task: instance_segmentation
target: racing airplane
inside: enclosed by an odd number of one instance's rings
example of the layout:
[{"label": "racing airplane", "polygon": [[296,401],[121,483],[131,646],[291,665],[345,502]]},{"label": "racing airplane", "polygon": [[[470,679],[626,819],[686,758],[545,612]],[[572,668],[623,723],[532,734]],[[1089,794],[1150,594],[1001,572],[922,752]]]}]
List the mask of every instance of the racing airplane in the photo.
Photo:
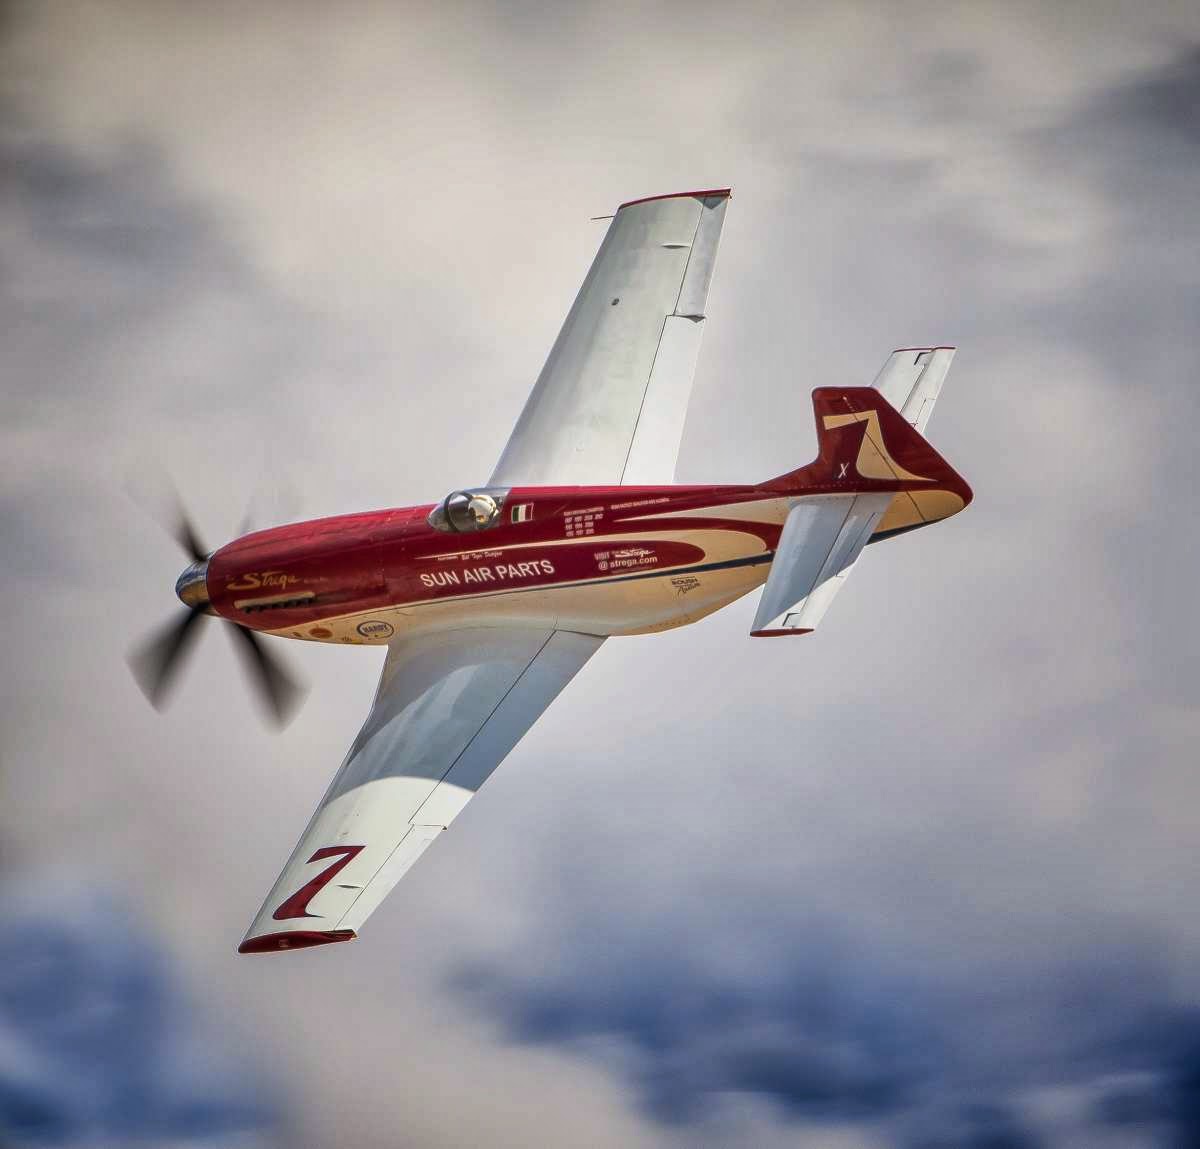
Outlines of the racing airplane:
[{"label": "racing airplane", "polygon": [[812,393],[819,449],[816,461],[785,474],[747,485],[674,485],[675,464],[706,314],[706,301],[730,191],[716,189],[650,197],[621,204],[487,485],[456,490],[435,504],[347,515],[256,531],[205,554],[185,520],[179,534],[193,559],[175,587],[188,611],[132,661],[145,690],[156,701],[202,615],[233,622],[273,703],[282,713],[293,688],[257,635],[386,648],[382,675],[365,724],[238,949],[242,953],[274,952],[352,940],[389,891],[448,826],[534,722],[610,636],[653,633],[695,622],[765,583],[751,636],[799,636],[813,632],[866,546],[951,516],[971,502],[971,489],[922,436],[955,350],[947,346],[895,350],[871,387],[820,387]]}]

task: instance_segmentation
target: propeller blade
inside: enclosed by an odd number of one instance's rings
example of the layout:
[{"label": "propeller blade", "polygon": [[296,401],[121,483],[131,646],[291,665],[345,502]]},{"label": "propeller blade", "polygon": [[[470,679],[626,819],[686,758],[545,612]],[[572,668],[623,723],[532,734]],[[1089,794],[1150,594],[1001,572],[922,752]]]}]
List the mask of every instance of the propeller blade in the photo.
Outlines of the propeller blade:
[{"label": "propeller blade", "polygon": [[301,699],[307,692],[306,688],[285,669],[283,663],[267,649],[265,642],[256,632],[235,624],[231,624],[234,633],[240,641],[239,648],[261,690],[261,696],[268,710],[280,728],[287,724]]},{"label": "propeller blade", "polygon": [[175,524],[170,533],[194,562],[205,558],[208,553],[200,541],[186,512],[180,504],[177,510]]},{"label": "propeller blade", "polygon": [[157,631],[142,645],[130,653],[127,659],[135,679],[152,706],[160,710],[168,689],[182,663],[186,651],[197,634],[196,623],[204,616],[200,610],[187,610]]}]

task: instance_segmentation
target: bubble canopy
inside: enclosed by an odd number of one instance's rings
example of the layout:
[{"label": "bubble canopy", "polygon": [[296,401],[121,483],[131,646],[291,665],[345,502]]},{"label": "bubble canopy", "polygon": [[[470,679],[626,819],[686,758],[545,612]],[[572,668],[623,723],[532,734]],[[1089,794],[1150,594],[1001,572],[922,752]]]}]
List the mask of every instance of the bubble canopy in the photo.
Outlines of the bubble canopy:
[{"label": "bubble canopy", "polygon": [[510,488],[485,487],[453,491],[431,511],[428,517],[429,524],[439,530],[454,533],[469,533],[490,529],[500,523],[502,509]]}]

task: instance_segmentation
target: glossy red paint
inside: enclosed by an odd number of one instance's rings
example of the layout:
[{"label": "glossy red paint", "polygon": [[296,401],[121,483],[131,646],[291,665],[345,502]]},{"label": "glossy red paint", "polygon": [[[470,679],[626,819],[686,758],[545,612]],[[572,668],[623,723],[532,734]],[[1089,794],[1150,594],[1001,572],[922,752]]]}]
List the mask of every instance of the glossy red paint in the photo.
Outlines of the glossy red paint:
[{"label": "glossy red paint", "polygon": [[[371,614],[433,605],[692,573],[712,566],[712,532],[726,532],[757,548],[757,556],[738,561],[767,561],[777,545],[783,521],[751,521],[745,513],[745,503],[848,492],[949,491],[969,504],[971,489],[916,431],[871,388],[821,388],[813,393],[820,452],[812,464],[757,485],[636,487],[515,487],[508,491],[499,523],[488,530],[462,534],[438,530],[426,520],[434,505],[383,510],[289,525],[244,536],[212,554],[206,584],[214,612],[247,627],[324,640],[322,622],[361,615],[368,630],[341,634],[346,641],[386,641],[394,628]],[[867,437],[879,435],[891,461],[912,474],[907,478],[868,478],[856,471]],[[735,504],[742,509],[735,515],[724,511]]]},{"label": "glossy red paint", "polygon": [[[962,499],[964,508],[974,498],[970,487],[905,419],[872,388],[817,388],[812,394],[819,452],[815,462],[762,485],[764,490],[810,493],[834,492],[913,491],[947,490]],[[862,478],[856,467],[868,435],[892,462],[918,478],[879,480]]]},{"label": "glossy red paint", "polygon": [[238,953],[245,954],[276,952],[354,940],[357,936],[353,930],[340,930],[338,931],[294,931],[269,934],[245,940],[238,946]]},{"label": "glossy red paint", "polygon": [[338,859],[315,876],[279,906],[272,915],[275,920],[290,920],[296,918],[319,916],[307,912],[308,903],[326,885],[351,861],[364,849],[362,845],[325,847],[315,852],[309,860],[310,863],[333,857]]},{"label": "glossy red paint", "polygon": [[529,506],[529,518],[514,524],[506,515],[494,529],[461,535],[437,530],[426,521],[433,504],[318,520],[251,534],[216,551],[209,561],[208,592],[216,613],[257,630],[309,629],[325,619],[464,597],[478,597],[612,580],[652,567],[660,574],[705,562],[705,550],[679,538],[655,537],[686,531],[730,528],[757,535],[768,550],[778,538],[777,525],[724,521],[721,506],[775,495],[749,486],[513,488],[503,506]]}]

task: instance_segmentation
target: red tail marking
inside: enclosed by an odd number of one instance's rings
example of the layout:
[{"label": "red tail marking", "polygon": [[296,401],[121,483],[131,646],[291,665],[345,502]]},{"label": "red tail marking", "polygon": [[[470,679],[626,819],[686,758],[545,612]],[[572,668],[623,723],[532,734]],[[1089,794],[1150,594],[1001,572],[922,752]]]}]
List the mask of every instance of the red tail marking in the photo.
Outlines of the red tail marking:
[{"label": "red tail marking", "polygon": [[327,847],[319,849],[308,861],[313,862],[340,855],[338,859],[319,873],[279,906],[272,915],[275,920],[286,920],[303,917],[319,917],[306,911],[312,898],[340,872],[364,847],[360,845]]}]

